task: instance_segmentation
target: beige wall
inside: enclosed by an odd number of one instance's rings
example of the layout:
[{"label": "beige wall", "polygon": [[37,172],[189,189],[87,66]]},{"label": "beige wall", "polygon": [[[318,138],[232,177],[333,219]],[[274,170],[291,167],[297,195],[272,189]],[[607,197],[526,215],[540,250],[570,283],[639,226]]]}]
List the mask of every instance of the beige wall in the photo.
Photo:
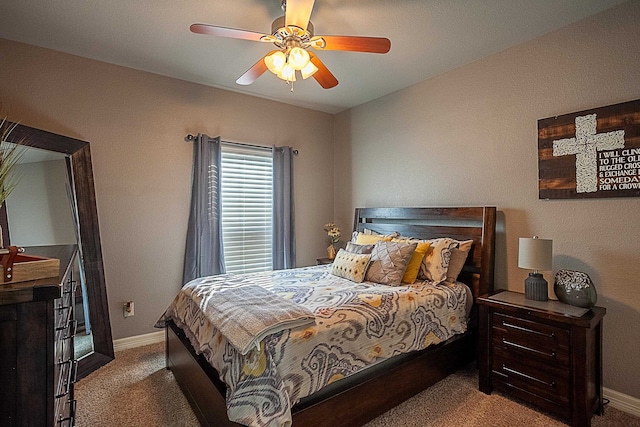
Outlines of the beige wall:
[{"label": "beige wall", "polygon": [[[186,134],[205,133],[212,136],[220,135],[226,140],[265,145],[291,145],[299,150],[294,167],[297,238],[297,260],[299,265],[315,264],[315,258],[327,252],[322,224],[333,219],[333,185],[331,172],[333,159],[333,117],[327,114],[177,80],[0,39],[0,103],[10,118],[31,126],[89,141],[91,146],[112,328],[114,339],[156,331],[153,326],[180,287],[190,191],[192,144],[183,140]],[[123,319],[122,302],[135,300],[135,316]]]},{"label": "beige wall", "polygon": [[[501,211],[497,247],[497,287],[521,292],[528,272],[517,267],[518,238],[536,234],[554,241],[554,271],[561,268],[576,269],[587,272],[594,281],[599,294],[598,305],[608,308],[604,323],[604,386],[640,399],[640,367],[637,362],[640,351],[640,198],[542,201],[537,198],[537,119],[640,98],[640,2],[634,1],[607,12],[345,112],[336,116],[335,219],[343,226],[351,225],[353,208],[360,206],[441,206],[494,205]],[[545,272],[547,280],[553,281],[553,272]]]}]

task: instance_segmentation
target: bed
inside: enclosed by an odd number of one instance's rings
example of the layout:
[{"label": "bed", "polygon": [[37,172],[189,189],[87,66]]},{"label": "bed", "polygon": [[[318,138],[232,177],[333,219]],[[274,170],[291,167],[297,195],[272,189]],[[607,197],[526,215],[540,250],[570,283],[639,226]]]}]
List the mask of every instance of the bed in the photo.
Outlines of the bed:
[{"label": "bed", "polygon": [[[290,410],[294,426],[353,426],[362,425],[442,379],[459,368],[473,361],[476,357],[477,323],[477,310],[472,307],[466,332],[454,335],[445,341],[422,350],[396,355],[331,384],[299,400]],[[496,209],[492,207],[459,207],[455,208],[359,208],[355,210],[354,231],[386,235],[394,233],[419,239],[429,239],[447,237],[462,241],[473,241],[464,266],[457,280],[468,285],[474,299],[493,290]],[[241,425],[228,420],[225,398],[228,387],[204,356],[193,349],[190,333],[179,328],[178,323],[169,319],[166,323],[166,363],[203,426],[236,426]]]}]

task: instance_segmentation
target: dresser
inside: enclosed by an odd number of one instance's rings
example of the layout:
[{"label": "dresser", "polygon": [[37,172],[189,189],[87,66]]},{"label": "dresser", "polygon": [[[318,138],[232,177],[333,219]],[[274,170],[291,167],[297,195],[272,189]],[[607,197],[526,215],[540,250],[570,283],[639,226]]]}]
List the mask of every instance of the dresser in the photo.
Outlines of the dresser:
[{"label": "dresser", "polygon": [[498,389],[565,419],[574,427],[590,426],[593,413],[601,415],[603,411],[602,388],[602,323],[606,310],[601,307],[593,307],[589,310],[577,308],[552,300],[545,302],[526,300],[523,294],[503,291],[494,295],[478,298],[479,310],[479,390],[490,395],[493,389]]},{"label": "dresser", "polygon": [[0,388],[0,426],[74,426],[75,404],[73,389],[77,367],[74,357],[74,339],[76,324],[74,317],[74,294],[76,284],[73,271],[75,265],[76,245],[58,245],[27,248],[27,254],[60,259],[60,273],[58,277],[8,284],[0,284],[0,377],[2,381]]}]

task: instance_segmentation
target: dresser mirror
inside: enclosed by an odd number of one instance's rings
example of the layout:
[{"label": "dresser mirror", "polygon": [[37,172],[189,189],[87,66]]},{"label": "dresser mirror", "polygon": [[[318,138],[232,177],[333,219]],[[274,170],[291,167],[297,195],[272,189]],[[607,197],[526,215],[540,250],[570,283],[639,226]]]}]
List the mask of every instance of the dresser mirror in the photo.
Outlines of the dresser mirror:
[{"label": "dresser mirror", "polygon": [[81,378],[114,358],[114,354],[106,291],[89,143],[75,139],[18,124],[8,137],[8,142],[25,141],[29,146],[15,170],[21,178],[0,212],[0,220],[4,245],[37,246],[78,243],[78,261],[74,267],[74,275],[77,279],[77,308],[78,331],[75,344],[78,361],[77,379]]}]

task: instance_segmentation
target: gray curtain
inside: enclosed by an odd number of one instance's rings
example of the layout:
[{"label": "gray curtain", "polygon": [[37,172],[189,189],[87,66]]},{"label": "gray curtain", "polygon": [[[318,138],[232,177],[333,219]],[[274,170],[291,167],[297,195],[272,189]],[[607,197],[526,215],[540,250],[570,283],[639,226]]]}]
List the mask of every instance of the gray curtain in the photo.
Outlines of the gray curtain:
[{"label": "gray curtain", "polygon": [[293,151],[291,147],[274,147],[273,148],[273,242],[272,246],[273,268],[275,270],[294,268],[296,263],[295,244],[294,221],[293,182],[293,176],[292,159]]},{"label": "gray curtain", "polygon": [[186,241],[183,276],[183,285],[193,279],[200,277],[220,274],[225,272],[221,221],[220,182],[221,151],[220,137],[213,138],[199,134],[193,143],[193,165],[192,188],[190,211]]}]

